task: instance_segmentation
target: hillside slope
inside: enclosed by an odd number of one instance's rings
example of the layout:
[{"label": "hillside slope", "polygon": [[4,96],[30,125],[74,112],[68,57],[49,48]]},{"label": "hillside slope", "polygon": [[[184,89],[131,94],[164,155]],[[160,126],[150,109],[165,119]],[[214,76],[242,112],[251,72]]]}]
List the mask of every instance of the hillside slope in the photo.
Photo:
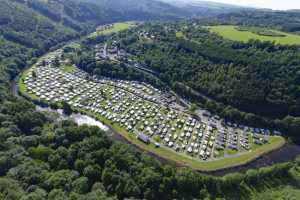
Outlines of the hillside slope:
[{"label": "hillside slope", "polygon": [[82,2],[88,2],[93,3],[98,5],[102,8],[107,8],[120,13],[128,18],[128,20],[150,20],[173,19],[178,19],[184,17],[188,17],[189,13],[188,11],[166,3],[154,0],[76,0]]},{"label": "hillside slope", "polygon": [[232,5],[228,4],[213,2],[198,0],[159,0],[165,2],[178,7],[189,12],[190,16],[201,17],[213,16],[217,15],[230,13],[239,11],[244,10],[249,10],[250,8]]},{"label": "hillside slope", "polygon": [[208,2],[196,1],[187,2],[180,0],[176,1],[172,0],[76,0],[82,2],[89,2],[94,3],[104,8],[108,8],[112,10],[117,11],[124,14],[129,14],[128,17],[136,18],[145,20],[146,19],[156,19],[154,20],[163,19],[178,19],[186,17],[204,17],[227,13],[230,12],[238,11],[245,8],[225,4]]},{"label": "hillside slope", "polygon": [[22,0],[15,0],[25,5],[29,8],[48,18],[54,22],[70,28],[79,32],[88,32],[96,26],[94,25],[110,23],[116,21],[124,19],[124,16],[111,10],[106,8],[102,8],[94,4],[89,3],[77,2],[74,0],[63,0],[65,1],[55,0],[48,1],[40,0],[27,0],[26,2]]},{"label": "hillside slope", "polygon": [[57,23],[46,17],[38,13],[24,4],[16,1],[2,0],[0,2],[0,33],[1,37],[0,44],[0,65],[3,65],[2,72],[7,71],[11,76],[15,76],[19,70],[27,64],[29,58],[39,55],[47,51],[51,47],[68,40],[75,38],[79,35],[75,30]]},{"label": "hillside slope", "polygon": [[[291,32],[300,32],[300,11],[298,10],[283,11],[261,10],[249,10],[245,11],[246,10],[238,12],[222,14],[218,16],[215,18],[215,22],[228,24],[233,24],[253,26],[265,26],[274,28],[278,28],[284,31]],[[211,21],[211,19],[208,20]]]}]

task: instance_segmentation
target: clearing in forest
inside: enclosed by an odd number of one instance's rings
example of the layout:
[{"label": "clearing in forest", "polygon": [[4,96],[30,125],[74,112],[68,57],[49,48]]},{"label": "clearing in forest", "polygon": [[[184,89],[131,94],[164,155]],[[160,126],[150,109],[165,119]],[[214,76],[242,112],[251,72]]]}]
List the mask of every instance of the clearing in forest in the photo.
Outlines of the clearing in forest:
[{"label": "clearing in forest", "polygon": [[117,23],[106,25],[101,26],[97,28],[97,31],[91,34],[90,37],[96,37],[100,35],[108,35],[114,33],[120,32],[135,26],[135,23],[131,22],[125,22],[121,23]]},{"label": "clearing in forest", "polygon": [[222,25],[218,26],[212,26],[208,27],[210,31],[216,33],[225,38],[228,39],[232,40],[237,41],[247,42],[252,39],[264,41],[269,41],[273,42],[273,40],[276,44],[289,45],[300,45],[300,35],[291,34],[275,30],[268,29],[264,28],[252,27],[243,27],[228,25]]}]

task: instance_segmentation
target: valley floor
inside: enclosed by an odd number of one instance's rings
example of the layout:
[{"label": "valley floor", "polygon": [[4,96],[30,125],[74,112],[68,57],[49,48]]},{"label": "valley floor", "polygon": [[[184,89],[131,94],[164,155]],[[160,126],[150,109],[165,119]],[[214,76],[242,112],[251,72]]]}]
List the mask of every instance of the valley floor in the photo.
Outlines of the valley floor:
[{"label": "valley floor", "polygon": [[[181,165],[187,165],[197,170],[206,171],[212,171],[244,164],[249,162],[264,154],[282,147],[286,141],[281,137],[258,133],[251,128],[247,127],[220,125],[216,126],[211,123],[211,119],[203,116],[200,120],[194,118],[184,111],[176,110],[177,106],[169,108],[165,104],[168,100],[162,92],[147,84],[129,81],[125,81],[110,79],[85,79],[89,75],[80,70],[75,66],[72,67],[63,65],[58,68],[53,66],[54,59],[61,54],[61,50],[49,54],[41,59],[36,65],[24,72],[19,80],[19,91],[25,96],[36,101],[42,101],[46,103],[54,103],[61,106],[61,102],[67,102],[75,110],[89,115],[101,121],[123,136],[127,140],[140,148],[153,153],[163,158],[176,162]],[[41,63],[47,63],[45,66]]]}]

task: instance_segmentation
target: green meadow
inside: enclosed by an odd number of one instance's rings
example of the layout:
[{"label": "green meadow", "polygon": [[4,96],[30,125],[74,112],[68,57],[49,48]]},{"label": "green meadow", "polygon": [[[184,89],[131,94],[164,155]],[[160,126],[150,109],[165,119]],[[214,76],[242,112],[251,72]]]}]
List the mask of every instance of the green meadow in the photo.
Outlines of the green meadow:
[{"label": "green meadow", "polygon": [[103,30],[97,31],[91,34],[90,37],[96,37],[100,35],[108,35],[110,34],[119,32],[130,28],[136,25],[132,22],[125,22],[123,23],[114,23],[111,28],[110,28]]},{"label": "green meadow", "polygon": [[227,25],[221,25],[219,26],[209,26],[208,28],[210,31],[218,34],[224,38],[236,41],[248,42],[251,39],[255,39],[263,41],[269,41],[273,42],[273,40],[276,44],[289,45],[300,45],[300,35],[291,34],[275,30],[269,30],[275,33],[278,33],[278,35],[285,35],[283,36],[269,36],[261,35],[254,33],[250,31],[244,31],[238,30],[237,26]]}]

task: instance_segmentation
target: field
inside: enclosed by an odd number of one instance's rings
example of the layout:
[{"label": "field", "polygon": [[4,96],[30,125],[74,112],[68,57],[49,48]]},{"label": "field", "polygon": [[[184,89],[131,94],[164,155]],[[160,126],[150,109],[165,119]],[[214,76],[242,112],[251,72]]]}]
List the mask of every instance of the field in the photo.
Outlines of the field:
[{"label": "field", "polygon": [[73,72],[75,69],[76,68],[72,65],[65,65],[61,66],[62,71],[67,72],[65,73],[69,72]]},{"label": "field", "polygon": [[123,23],[116,23],[112,24],[112,26],[111,27],[103,28],[100,29],[90,35],[90,37],[96,37],[100,35],[108,35],[110,34],[119,32],[130,28],[136,25],[132,22],[125,22]]},{"label": "field", "polygon": [[181,38],[185,37],[184,36],[183,32],[179,31],[180,32],[176,32],[176,37]]},{"label": "field", "polygon": [[248,42],[251,39],[255,39],[263,41],[269,41],[273,42],[273,40],[276,44],[289,45],[300,45],[300,36],[298,35],[291,34],[282,32],[275,30],[270,30],[270,32],[276,33],[282,36],[267,36],[256,34],[252,31],[243,31],[237,30],[240,28],[239,27],[228,25],[222,25],[220,26],[212,26],[208,27],[210,31],[216,33],[225,38],[228,39],[236,41]]}]

